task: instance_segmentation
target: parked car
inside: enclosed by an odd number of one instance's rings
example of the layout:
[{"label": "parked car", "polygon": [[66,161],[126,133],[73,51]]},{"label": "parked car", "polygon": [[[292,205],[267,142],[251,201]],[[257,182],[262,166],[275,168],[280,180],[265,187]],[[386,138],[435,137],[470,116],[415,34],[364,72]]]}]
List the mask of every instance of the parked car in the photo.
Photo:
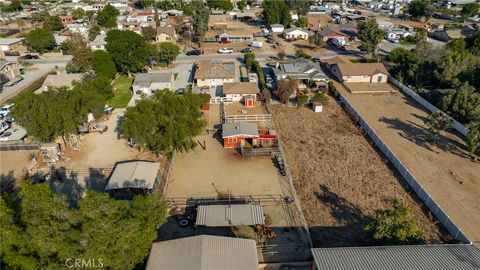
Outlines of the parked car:
[{"label": "parked car", "polygon": [[274,42],[273,38],[269,37],[271,38],[267,38],[266,42],[269,43],[273,43]]},{"label": "parked car", "polygon": [[389,38],[388,41],[392,43],[399,43],[399,39],[397,38]]},{"label": "parked car", "polygon": [[1,134],[8,130],[10,127],[11,126],[10,123],[9,123],[5,120],[0,120],[0,134]]},{"label": "parked car", "polygon": [[263,43],[259,41],[254,41],[250,43],[249,46],[257,48],[259,48],[263,47]]},{"label": "parked car", "polygon": [[0,109],[0,116],[5,117],[10,114],[11,110],[11,109],[14,105],[13,102],[12,104],[8,104],[4,106]]},{"label": "parked car", "polygon": [[233,48],[221,48],[218,52],[222,54],[229,54],[234,52]]},{"label": "parked car", "polygon": [[104,125],[96,124],[90,124],[88,123],[83,125],[78,128],[78,132],[81,134],[90,133],[94,133],[96,132],[102,134],[108,130],[108,126]]},{"label": "parked car", "polygon": [[247,48],[242,49],[241,52],[244,53],[248,53],[253,51],[252,48],[247,47]]},{"label": "parked car", "polygon": [[26,131],[20,128],[14,128],[16,129],[12,129],[8,130],[1,135],[0,137],[0,141],[15,141],[23,139],[26,135]]},{"label": "parked car", "polygon": [[27,54],[25,55],[20,57],[19,59],[22,60],[36,60],[41,58],[37,55]]},{"label": "parked car", "polygon": [[201,54],[201,51],[198,49],[194,49],[192,50],[187,52],[186,55],[189,56],[196,56]]}]

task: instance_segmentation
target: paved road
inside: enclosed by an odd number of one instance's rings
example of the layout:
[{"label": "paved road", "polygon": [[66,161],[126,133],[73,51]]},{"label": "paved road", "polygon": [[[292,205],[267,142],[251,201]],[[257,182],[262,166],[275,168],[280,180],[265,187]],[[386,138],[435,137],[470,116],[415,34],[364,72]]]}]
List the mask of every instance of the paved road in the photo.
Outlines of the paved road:
[{"label": "paved road", "polygon": [[23,76],[24,79],[16,84],[10,87],[4,87],[0,94],[0,102],[4,102],[9,99],[13,97],[25,89],[37,80],[46,75],[57,66],[61,68],[65,66],[65,63],[60,64],[56,63],[51,63],[47,64],[35,64],[30,67]]}]

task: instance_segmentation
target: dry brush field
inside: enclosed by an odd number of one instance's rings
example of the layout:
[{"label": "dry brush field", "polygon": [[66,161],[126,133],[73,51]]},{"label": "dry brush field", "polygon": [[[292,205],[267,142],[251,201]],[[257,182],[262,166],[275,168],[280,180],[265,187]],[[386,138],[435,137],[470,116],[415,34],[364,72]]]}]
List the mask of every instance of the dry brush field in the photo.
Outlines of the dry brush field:
[{"label": "dry brush field", "polygon": [[391,199],[397,199],[405,203],[414,213],[417,224],[426,231],[427,243],[437,243],[452,242],[452,237],[440,227],[419,199],[388,163],[386,158],[367,140],[342,108],[331,99],[330,104],[320,113],[316,113],[306,108],[291,108],[280,106],[273,106],[273,113],[280,137],[285,149],[287,162],[292,174],[299,197],[316,247],[369,245],[363,231],[363,223],[378,210],[387,208]]}]

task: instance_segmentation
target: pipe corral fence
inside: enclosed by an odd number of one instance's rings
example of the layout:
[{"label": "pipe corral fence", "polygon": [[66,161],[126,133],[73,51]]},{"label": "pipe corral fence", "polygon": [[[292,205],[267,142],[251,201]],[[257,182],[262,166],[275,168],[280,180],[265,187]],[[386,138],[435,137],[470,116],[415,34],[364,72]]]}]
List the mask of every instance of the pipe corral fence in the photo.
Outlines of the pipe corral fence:
[{"label": "pipe corral fence", "polygon": [[352,115],[354,119],[361,127],[365,129],[366,133],[375,144],[394,166],[410,186],[439,221],[456,240],[466,243],[471,244],[472,242],[443,210],[432,198],[420,183],[416,179],[405,166],[394,154],[388,147],[370,127],[360,114],[355,110],[344,96],[339,92],[340,101],[345,107],[348,112]]}]

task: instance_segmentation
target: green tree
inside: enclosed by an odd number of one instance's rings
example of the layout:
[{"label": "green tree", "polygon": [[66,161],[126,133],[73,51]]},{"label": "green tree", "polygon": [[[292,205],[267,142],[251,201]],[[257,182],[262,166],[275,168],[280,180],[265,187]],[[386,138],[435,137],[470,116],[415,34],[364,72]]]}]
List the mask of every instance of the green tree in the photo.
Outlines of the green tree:
[{"label": "green tree", "polygon": [[150,26],[142,28],[142,36],[144,37],[145,41],[154,41],[156,37],[157,31],[156,33],[156,29]]},{"label": "green tree", "polygon": [[466,141],[469,151],[470,154],[475,161],[476,159],[475,154],[480,144],[480,121],[476,121],[468,124],[467,127],[469,130],[469,132],[466,137]]},{"label": "green tree", "polygon": [[78,202],[78,209],[68,205],[66,197],[53,192],[47,183],[39,184],[33,184],[23,183],[19,192],[11,195],[3,193],[0,199],[0,236],[2,240],[2,246],[1,253],[3,266],[8,269],[58,269],[65,268],[65,259],[74,258],[90,260],[95,259],[97,263],[101,261],[105,269],[133,269],[145,260],[153,242],[157,237],[157,231],[160,225],[166,221],[166,209],[162,196],[157,193],[146,196],[135,196],[131,202],[113,200],[108,194],[88,190]]},{"label": "green tree", "polygon": [[110,55],[106,51],[102,50],[97,50],[93,52],[93,71],[94,69],[96,75],[99,76],[104,76],[108,78],[113,79],[116,74],[116,67]]},{"label": "green tree", "polygon": [[378,45],[381,41],[383,39],[384,33],[379,27],[375,19],[371,20],[368,20],[364,22],[359,22],[357,25],[358,37],[361,41],[361,45],[359,46],[360,50],[368,54],[375,54],[376,49]]},{"label": "green tree", "polygon": [[91,80],[85,79],[81,82],[74,84],[74,90],[82,91],[83,92],[101,96],[103,100],[107,100],[113,97],[113,87],[111,84],[111,79],[105,76],[99,75],[94,76]]},{"label": "green tree", "polygon": [[368,237],[372,238],[376,242],[382,245],[397,245],[420,244],[425,243],[425,232],[416,225],[412,211],[409,209],[402,203],[395,199],[391,204],[391,208],[376,212],[372,220],[364,226],[364,230]]},{"label": "green tree", "polygon": [[69,52],[72,56],[72,60],[68,63],[66,67],[66,71],[70,73],[83,73],[92,70],[93,55],[91,51],[83,37],[79,34],[74,34],[71,38],[69,45],[70,45]]},{"label": "green tree", "polygon": [[246,65],[247,69],[251,69],[254,64],[255,58],[255,54],[253,53],[245,53],[244,55],[245,67]]},{"label": "green tree", "polygon": [[56,45],[53,33],[49,29],[41,28],[37,28],[23,35],[25,36],[24,42],[28,49],[41,53],[47,52],[52,50]]},{"label": "green tree", "polygon": [[238,10],[239,8],[242,12],[246,7],[247,5],[246,1],[245,1],[241,0],[243,1],[238,1],[237,4]]},{"label": "green tree", "polygon": [[73,90],[69,90],[65,87],[51,89],[40,94],[36,94],[29,92],[19,95],[15,100],[15,106],[12,113],[18,123],[25,128],[28,134],[42,142],[51,142],[60,136],[65,140],[67,135],[77,133],[77,126],[85,122],[87,118],[88,113],[92,112],[96,118],[102,115],[104,107],[104,101],[102,97],[95,93],[88,92],[80,88]]},{"label": "green tree", "polygon": [[295,10],[298,14],[299,15],[306,15],[308,12],[310,8],[310,6],[313,2],[314,1],[298,0],[287,0],[285,1],[287,5],[291,10]]},{"label": "green tree", "polygon": [[229,0],[207,0],[207,5],[211,8],[216,9],[220,9],[225,11],[229,11],[233,10],[233,6],[234,7],[231,1]]},{"label": "green tree", "polygon": [[[195,13],[192,18],[193,28],[194,34],[197,39],[197,40],[201,40],[204,36],[208,28],[209,14],[209,10],[206,8],[200,8],[202,9],[197,9]],[[194,2],[192,3],[196,3],[198,2]]]},{"label": "green tree", "polygon": [[155,0],[139,0],[139,2],[143,9],[144,7],[144,9],[152,6],[153,6],[153,5],[155,2]]},{"label": "green tree", "polygon": [[408,7],[408,13],[414,18],[418,20],[423,17],[427,19],[431,16],[431,1],[427,0],[414,0],[412,1],[411,1]]},{"label": "green tree", "polygon": [[263,12],[266,23],[270,25],[273,24],[281,24],[285,26],[286,27],[288,27],[291,21],[290,9],[288,7],[285,3],[284,1],[269,0],[265,0],[263,3]]},{"label": "green tree", "polygon": [[202,118],[199,109],[203,102],[200,97],[191,93],[186,93],[183,95],[177,95],[172,91],[168,89],[156,92],[153,98],[140,100],[135,107],[128,108],[123,120],[121,128],[125,137],[132,139],[142,147],[158,154],[162,153],[170,156],[175,150],[182,151],[188,151],[196,146],[195,137],[200,134],[205,126],[205,122]]},{"label": "green tree", "polygon": [[36,12],[32,14],[31,19],[34,22],[44,22],[45,20],[45,18],[49,17],[49,15],[48,11],[45,10],[43,11]]},{"label": "green tree", "polygon": [[480,5],[477,3],[467,3],[462,7],[461,14],[462,18],[465,20],[470,17],[472,17],[478,14],[479,12]]},{"label": "green tree", "polygon": [[476,92],[475,88],[466,82],[461,85],[457,88],[450,91],[443,97],[439,105],[442,110],[446,112],[452,117],[457,120],[463,123],[467,123],[480,121],[480,93]]},{"label": "green tree", "polygon": [[298,81],[291,79],[282,79],[277,82],[275,93],[275,94],[282,103],[284,104],[288,103],[288,102],[293,95],[298,91]]},{"label": "green tree", "polygon": [[431,132],[434,143],[436,143],[438,136],[441,132],[446,130],[450,128],[452,123],[452,119],[447,115],[440,111],[436,111],[438,112],[431,113],[427,118],[425,123],[428,130]]},{"label": "green tree", "polygon": [[314,102],[318,102],[324,106],[328,105],[329,102],[328,97],[327,97],[325,92],[318,92],[312,97],[312,101]]},{"label": "green tree", "polygon": [[94,24],[90,27],[89,32],[89,40],[92,41],[101,33],[101,29],[99,25],[98,24]]},{"label": "green tree", "polygon": [[83,9],[79,8],[78,8],[74,10],[73,9],[72,14],[73,18],[77,20],[79,19],[83,19],[85,16],[85,11]]},{"label": "green tree", "polygon": [[478,61],[476,57],[467,50],[465,48],[465,43],[462,39],[455,42],[448,44],[448,48],[445,55],[442,57],[441,62],[437,71],[437,77],[443,82],[448,85],[457,85],[460,81],[460,76],[467,73],[471,72],[478,65]]},{"label": "green tree", "polygon": [[120,14],[118,10],[116,8],[109,4],[107,4],[104,8],[97,13],[97,21],[100,26],[107,28],[113,28],[117,26],[116,19],[119,14]]},{"label": "green tree", "polygon": [[315,34],[309,36],[309,41],[310,43],[315,45],[319,47],[323,46],[325,42],[324,41],[323,37],[322,37],[319,35],[315,33]]},{"label": "green tree", "polygon": [[159,61],[165,63],[167,63],[167,65],[170,65],[176,58],[180,53],[180,48],[176,43],[170,42],[163,42],[158,45],[159,57]]},{"label": "green tree", "polygon": [[302,28],[306,28],[308,25],[308,19],[309,18],[301,16],[303,17],[298,17],[300,18],[296,21],[295,25],[298,27]]},{"label": "green tree", "polygon": [[64,27],[61,20],[59,16],[49,16],[45,18],[44,21],[43,25],[45,29],[48,29],[52,31],[59,31],[63,29]]},{"label": "green tree", "polygon": [[309,99],[307,95],[303,95],[303,94],[301,95],[297,95],[296,99],[297,105],[301,107],[306,105],[307,104]]},{"label": "green tree", "polygon": [[182,7],[183,14],[186,16],[191,16],[193,15],[195,11],[194,6],[190,3],[185,3]]},{"label": "green tree", "polygon": [[407,50],[403,48],[394,48],[390,53],[388,57],[389,61],[395,63],[393,70],[392,70],[396,78],[403,82],[412,82],[415,78],[415,76],[419,67],[419,62],[420,62],[417,58],[416,54],[412,51]]},{"label": "green tree", "polygon": [[115,30],[108,31],[105,41],[106,41],[106,50],[111,56],[119,72],[124,73],[133,72],[137,72],[143,69],[147,64],[151,52],[149,47],[142,37],[134,32],[130,31]]}]

